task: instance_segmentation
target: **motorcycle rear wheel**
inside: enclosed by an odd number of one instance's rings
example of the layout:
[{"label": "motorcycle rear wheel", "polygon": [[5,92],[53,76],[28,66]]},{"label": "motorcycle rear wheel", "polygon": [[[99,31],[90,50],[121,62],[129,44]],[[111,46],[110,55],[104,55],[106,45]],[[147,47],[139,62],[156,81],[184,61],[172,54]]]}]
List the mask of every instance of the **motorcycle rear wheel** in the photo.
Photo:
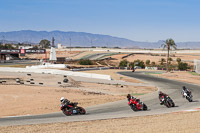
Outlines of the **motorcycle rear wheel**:
[{"label": "motorcycle rear wheel", "polygon": [[144,105],[143,103],[143,110],[147,110],[148,108],[145,103]]},{"label": "motorcycle rear wheel", "polygon": [[190,102],[194,101],[191,99],[193,98],[186,97],[186,99]]},{"label": "motorcycle rear wheel", "polygon": [[67,116],[68,116],[72,115],[72,111],[70,110],[64,110],[63,113]]}]

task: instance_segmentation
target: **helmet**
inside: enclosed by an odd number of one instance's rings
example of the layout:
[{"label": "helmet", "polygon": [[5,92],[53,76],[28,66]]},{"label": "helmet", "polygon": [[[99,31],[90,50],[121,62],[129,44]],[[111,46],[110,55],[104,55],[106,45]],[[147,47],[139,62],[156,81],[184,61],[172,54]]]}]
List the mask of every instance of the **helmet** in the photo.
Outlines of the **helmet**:
[{"label": "helmet", "polygon": [[127,94],[127,98],[131,98],[131,95],[129,94]]},{"label": "helmet", "polygon": [[158,93],[159,95],[162,94],[162,91],[159,91]]},{"label": "helmet", "polygon": [[186,88],[187,87],[183,86],[183,90],[186,90]]},{"label": "helmet", "polygon": [[61,97],[60,100],[62,102],[66,99],[63,97]]}]

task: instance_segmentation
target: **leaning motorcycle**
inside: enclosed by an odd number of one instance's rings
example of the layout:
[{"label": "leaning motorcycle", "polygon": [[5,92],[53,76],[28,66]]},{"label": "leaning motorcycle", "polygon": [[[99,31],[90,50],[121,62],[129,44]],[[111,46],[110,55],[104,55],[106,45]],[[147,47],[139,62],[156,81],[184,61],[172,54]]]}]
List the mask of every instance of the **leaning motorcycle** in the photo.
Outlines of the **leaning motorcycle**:
[{"label": "leaning motorcycle", "polygon": [[175,107],[175,104],[172,99],[168,96],[166,98],[162,97],[161,100],[164,105],[169,108],[171,107]]},{"label": "leaning motorcycle", "polygon": [[130,105],[130,106],[133,111],[146,110],[149,108],[146,106],[147,105],[142,102],[132,102]]},{"label": "leaning motorcycle", "polygon": [[73,115],[79,114],[83,115],[86,114],[86,110],[83,108],[76,105],[79,103],[74,103],[72,107],[72,105],[67,105],[71,108],[64,108],[64,106],[62,103],[60,108],[64,114],[68,116]]},{"label": "leaning motorcycle", "polygon": [[189,102],[192,102],[193,101],[192,97],[193,97],[191,93],[188,93],[184,92],[183,95]]}]

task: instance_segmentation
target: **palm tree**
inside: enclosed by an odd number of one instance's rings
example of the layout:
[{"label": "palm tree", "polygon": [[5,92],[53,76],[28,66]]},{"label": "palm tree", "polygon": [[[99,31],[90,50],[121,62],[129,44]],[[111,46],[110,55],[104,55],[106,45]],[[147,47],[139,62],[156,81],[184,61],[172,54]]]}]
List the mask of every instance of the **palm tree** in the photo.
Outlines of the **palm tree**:
[{"label": "palm tree", "polygon": [[169,52],[171,49],[172,48],[176,49],[176,45],[174,40],[170,38],[171,39],[167,39],[166,41],[163,42],[165,43],[160,46],[164,48],[163,49],[167,48],[168,53],[167,56],[167,63],[166,65],[167,69],[167,73],[169,71],[168,67],[169,63]]}]

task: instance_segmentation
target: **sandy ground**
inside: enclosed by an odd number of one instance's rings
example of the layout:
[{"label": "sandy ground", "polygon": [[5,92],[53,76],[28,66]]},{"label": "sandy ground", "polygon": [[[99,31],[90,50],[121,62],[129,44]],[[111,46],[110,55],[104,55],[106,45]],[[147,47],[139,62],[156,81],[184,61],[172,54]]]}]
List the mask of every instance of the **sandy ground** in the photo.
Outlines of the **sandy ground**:
[{"label": "sandy ground", "polygon": [[[126,54],[122,54],[118,55],[114,55],[110,57],[117,59],[111,61],[115,63],[114,64],[118,65],[120,61],[124,60],[125,59],[130,62],[134,62],[133,61],[138,59],[140,60],[143,60],[145,63],[149,58],[150,62],[155,62],[156,64],[160,64],[161,59],[164,58],[166,61],[166,55],[162,54],[136,54],[129,56],[126,58],[122,59],[122,57]],[[177,64],[176,60],[177,58],[181,58],[182,61],[187,63],[191,65],[193,65],[194,58],[195,59],[200,59],[200,55],[199,53],[195,53],[189,54],[191,53],[181,54],[173,54],[175,53],[169,55],[172,55],[170,56],[173,60],[173,62],[171,63]]]},{"label": "sandy ground", "polygon": [[178,80],[179,81],[191,83],[195,84],[199,84],[200,86],[200,74],[199,76],[197,75],[192,75],[191,72],[185,71],[173,71],[171,72],[167,72],[167,73],[165,72],[161,74],[157,74],[151,73],[152,75],[161,77],[170,79],[174,80]]},{"label": "sandy ground", "polygon": [[107,70],[98,70],[84,71],[84,72],[88,73],[92,73],[103,74],[110,75],[112,79],[116,80],[120,80],[128,82],[138,83],[142,83],[142,81],[132,78],[118,74],[115,73],[123,71],[129,71],[129,72],[132,70],[121,70],[113,69],[109,69]]},{"label": "sandy ground", "polygon": [[[56,112],[61,111],[59,110],[60,104],[60,97],[64,96],[71,101],[78,102],[80,106],[86,107],[94,105],[101,104],[108,102],[117,101],[125,98],[126,94],[129,93],[136,95],[134,96],[141,95],[158,90],[154,87],[142,87],[123,85],[100,84],[96,83],[77,82],[68,77],[69,83],[64,83],[62,82],[64,78],[62,75],[40,74],[32,74],[29,76],[25,73],[8,73],[0,72],[0,81],[6,81],[6,83],[0,83],[0,106],[5,108],[0,108],[0,117],[5,116],[25,115],[30,114],[40,114]],[[25,84],[20,84],[16,83],[16,78],[20,78],[20,80]],[[43,83],[43,85],[39,85],[39,83]],[[32,82],[35,84],[30,84]]]},{"label": "sandy ground", "polygon": [[[14,132],[18,133],[33,132],[41,132],[45,133],[54,132],[59,132],[63,133],[70,132],[81,132],[85,133],[92,132],[114,133],[129,132],[135,132],[133,131],[142,132],[147,132],[154,133],[167,132],[165,133],[174,132],[187,132],[198,133],[200,130],[200,124],[199,126],[200,121],[199,117],[200,113],[199,111],[195,112],[184,112],[167,114],[159,115],[145,116],[128,118],[114,119],[102,120],[79,122],[56,123],[50,124],[44,124],[32,125],[18,126],[0,127],[0,132]],[[86,91],[84,92],[79,90],[62,88],[58,88],[54,87],[54,88],[45,87],[39,88],[41,87],[28,88],[33,86],[24,87],[26,88],[22,88],[22,92],[31,96],[27,97],[23,97],[25,102],[21,103],[28,103],[33,102],[32,99],[38,99],[42,98],[44,95],[48,94],[48,100],[51,100],[53,98],[50,96],[54,96],[53,102],[54,104],[53,108],[41,106],[36,106],[39,111],[45,113],[45,109],[48,110],[52,109],[54,111],[59,111],[59,100],[60,96],[63,96],[63,93],[74,101],[80,101],[80,105],[87,106],[96,104],[100,104],[99,101],[103,101],[102,103],[112,100],[119,100],[124,98],[124,96],[118,97],[112,95],[104,94],[89,93]],[[160,74],[155,75],[177,80],[191,81],[191,77],[194,84],[199,84],[199,76],[192,75],[187,72],[173,72]],[[3,96],[7,96],[11,98],[13,103],[17,99],[22,99],[16,96],[16,94],[21,95],[20,91],[22,87],[17,88],[17,86],[14,86],[17,90],[13,91],[10,86],[2,85],[0,87],[4,87],[6,88],[1,90],[7,91],[7,95],[1,93],[0,98],[1,102]],[[82,83],[82,88],[89,88],[94,85],[88,83]],[[43,97],[42,101],[38,101],[42,104],[46,103],[47,98]],[[108,71],[95,71],[102,73],[108,73]],[[102,100],[94,101],[93,97],[100,99]],[[109,92],[116,93],[116,88],[114,92],[113,92],[112,88]],[[98,86],[95,88],[94,86],[93,88],[98,90]],[[102,89],[104,90],[108,89],[106,87]],[[27,111],[22,113],[27,114]],[[41,97],[40,98],[36,98],[36,96]],[[0,105],[1,107],[7,105]],[[127,86],[127,91],[129,90]],[[110,98],[105,98],[108,96]],[[12,91],[9,91],[10,88]],[[114,72],[112,72],[114,76]],[[118,86],[114,86],[117,88]]]},{"label": "sandy ground", "polygon": [[128,118],[101,120],[92,121],[78,122],[57,123],[51,124],[30,125],[22,126],[17,126],[1,127],[0,130],[2,132],[23,133],[31,132],[52,133],[58,132],[61,133],[69,133],[67,132],[75,133],[79,132],[84,133],[132,133],[130,132],[144,133],[148,132],[149,133],[172,133],[176,132],[193,133],[199,133],[200,129],[200,120],[199,118],[200,112],[189,112],[185,113],[181,112],[183,113],[175,113],[160,115],[147,116],[143,116]]}]

